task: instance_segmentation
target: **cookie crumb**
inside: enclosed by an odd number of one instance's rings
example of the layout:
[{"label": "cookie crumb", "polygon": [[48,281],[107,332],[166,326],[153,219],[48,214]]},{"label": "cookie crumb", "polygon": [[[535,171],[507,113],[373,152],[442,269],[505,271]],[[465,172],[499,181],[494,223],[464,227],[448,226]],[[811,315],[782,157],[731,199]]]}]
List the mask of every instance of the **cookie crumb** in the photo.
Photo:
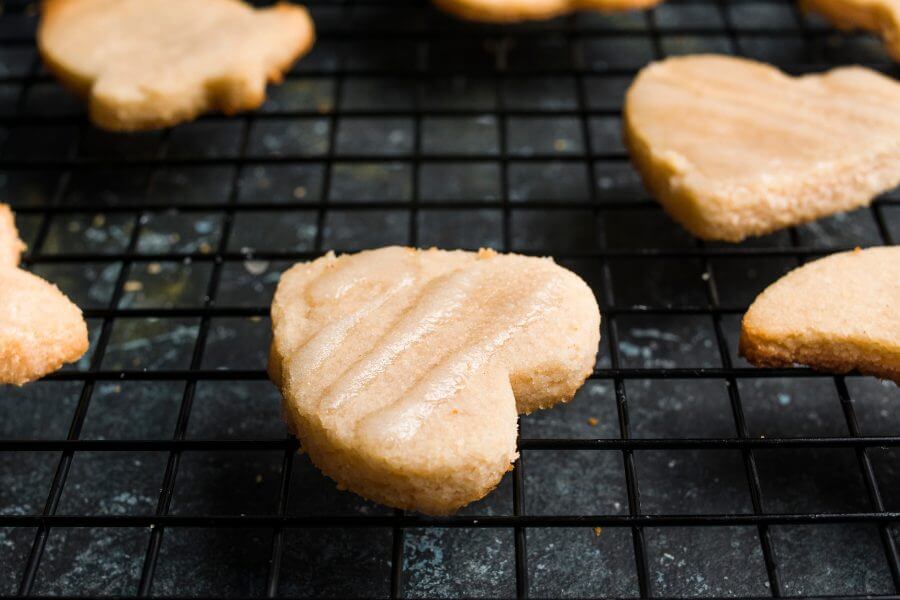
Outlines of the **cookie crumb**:
[{"label": "cookie crumb", "polygon": [[593,530],[593,532],[596,537],[600,537],[602,533],[602,527],[594,527]]},{"label": "cookie crumb", "polygon": [[599,421],[597,418],[593,417],[589,417],[586,422],[592,427],[594,427],[598,425]]},{"label": "cookie crumb", "polygon": [[142,282],[135,280],[126,281],[123,287],[125,292],[140,292],[143,288]]}]

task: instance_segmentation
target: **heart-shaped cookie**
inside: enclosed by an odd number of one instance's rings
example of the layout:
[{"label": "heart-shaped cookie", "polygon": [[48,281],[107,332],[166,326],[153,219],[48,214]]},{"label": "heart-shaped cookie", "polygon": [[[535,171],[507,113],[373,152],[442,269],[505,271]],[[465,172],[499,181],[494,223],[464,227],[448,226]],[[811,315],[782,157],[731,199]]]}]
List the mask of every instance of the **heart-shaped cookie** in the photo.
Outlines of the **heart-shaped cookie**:
[{"label": "heart-shaped cookie", "polygon": [[194,118],[204,112],[218,110],[229,113],[256,108],[264,102],[266,81],[279,81],[291,64],[311,47],[314,39],[313,25],[305,9],[285,2],[259,11],[238,0],[46,0],[38,32],[38,45],[45,64],[69,88],[88,99],[91,119],[99,126],[113,130],[136,130],[163,127]]},{"label": "heart-shaped cookie", "polygon": [[900,383],[900,247],[894,246],[844,252],[811,262],[792,271],[767,288],[754,302],[744,316],[740,340],[740,353],[757,366],[779,367],[799,363],[821,370],[840,373],[856,370]]},{"label": "heart-shaped cookie", "polygon": [[0,382],[21,385],[58,369],[65,363],[75,361],[88,350],[88,333],[81,311],[55,286],[28,272],[17,268],[20,253],[24,246],[19,238],[8,205],[0,205]]},{"label": "heart-shaped cookie", "polygon": [[900,1],[896,0],[802,0],[801,4],[804,10],[817,12],[828,18],[836,27],[846,30],[863,29],[880,33],[888,52],[895,61],[900,61]]},{"label": "heart-shaped cookie", "polygon": [[516,457],[517,415],[569,400],[593,369],[599,338],[599,309],[590,288],[577,276],[548,259],[498,254],[492,251],[466,252],[392,247],[337,257],[331,254],[309,263],[298,264],[282,275],[272,306],[273,339],[269,373],[283,393],[285,418],[316,466],[342,486],[386,505],[443,515],[479,498],[495,487]]},{"label": "heart-shaped cookie", "polygon": [[657,5],[663,0],[433,0],[437,6],[449,13],[468,20],[485,22],[504,23],[548,19],[580,10],[594,10],[602,12],[613,12],[643,9]]},{"label": "heart-shaped cookie", "polygon": [[625,135],[629,151],[647,186],[671,216],[699,238],[736,241],[868,204],[874,196],[900,184],[900,84],[887,77],[860,67],[840,68],[821,74],[791,77],[766,64],[733,57],[702,55],[667,59],[643,68],[627,93],[624,112]]}]

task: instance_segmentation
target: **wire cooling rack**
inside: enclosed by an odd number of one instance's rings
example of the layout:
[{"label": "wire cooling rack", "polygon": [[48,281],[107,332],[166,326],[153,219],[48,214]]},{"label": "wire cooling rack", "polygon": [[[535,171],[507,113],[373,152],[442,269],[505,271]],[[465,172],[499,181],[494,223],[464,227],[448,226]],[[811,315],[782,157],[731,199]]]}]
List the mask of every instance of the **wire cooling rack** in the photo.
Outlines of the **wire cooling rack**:
[{"label": "wire cooling rack", "polygon": [[[30,247],[24,266],[56,282],[84,308],[92,331],[92,350],[80,364],[24,388],[0,390],[0,593],[8,595],[311,596],[470,596],[739,597],[897,595],[900,577],[894,522],[900,519],[897,388],[858,376],[832,377],[801,369],[753,369],[735,355],[740,315],[759,290],[800,262],[858,245],[892,244],[900,233],[900,206],[895,192],[858,211],[736,245],[701,243],[670,222],[643,190],[619,141],[622,92],[641,65],[666,55],[711,51],[748,55],[797,73],[857,62],[897,76],[875,38],[835,33],[786,2],[671,1],[649,12],[610,16],[585,13],[542,23],[500,27],[455,22],[420,2],[312,1],[319,41],[259,111],[229,119],[212,116],[162,132],[112,136],[89,127],[79,106],[43,70],[34,50],[35,5],[7,1],[0,23],[0,186]],[[277,393],[265,380],[269,299],[281,269],[329,249],[352,250],[392,243],[497,249],[552,255],[588,280],[601,302],[604,323],[598,368],[572,404],[522,418],[517,468],[484,500],[448,518],[431,518],[387,509],[338,491],[310,465],[280,424]]]}]

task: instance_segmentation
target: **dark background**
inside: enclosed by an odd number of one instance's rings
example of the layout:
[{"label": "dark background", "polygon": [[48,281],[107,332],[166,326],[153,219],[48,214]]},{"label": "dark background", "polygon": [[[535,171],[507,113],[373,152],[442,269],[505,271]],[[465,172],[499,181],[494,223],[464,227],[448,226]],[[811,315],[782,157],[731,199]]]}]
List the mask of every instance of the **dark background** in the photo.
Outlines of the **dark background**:
[{"label": "dark background", "polygon": [[[858,62],[898,75],[874,37],[834,33],[787,2],[674,0],[648,12],[611,16],[587,13],[541,23],[504,27],[467,24],[443,16],[423,2],[310,2],[320,39],[258,112],[234,118],[212,116],[168,130],[134,135],[106,134],[87,125],[81,106],[44,73],[33,46],[34,5],[7,2],[0,28],[0,199],[13,205],[29,251],[25,266],[57,284],[87,311],[93,350],[75,367],[22,389],[0,389],[0,594],[86,594],[366,596],[742,596],[895,593],[900,582],[892,519],[900,517],[898,387],[869,378],[820,376],[802,369],[754,370],[735,355],[740,315],[760,290],[800,262],[852,246],[891,243],[900,237],[900,195],[895,191],[866,208],[735,245],[698,242],[667,218],[641,187],[620,142],[621,97],[636,70],[652,59],[690,52],[726,52],[773,62],[795,73]],[[268,303],[281,270],[328,249],[354,250],[388,244],[499,249],[551,255],[589,281],[602,305],[603,331],[597,371],[571,404],[521,419],[523,462],[489,497],[444,520],[397,512],[336,490],[295,448],[280,420],[279,395],[264,375],[269,335]]]}]

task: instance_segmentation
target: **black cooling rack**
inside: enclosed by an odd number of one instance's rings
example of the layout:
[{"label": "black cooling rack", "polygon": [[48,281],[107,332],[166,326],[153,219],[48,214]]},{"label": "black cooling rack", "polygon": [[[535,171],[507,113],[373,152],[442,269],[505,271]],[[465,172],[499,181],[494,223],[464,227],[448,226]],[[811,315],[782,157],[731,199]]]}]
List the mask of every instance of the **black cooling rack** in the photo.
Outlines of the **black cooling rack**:
[{"label": "black cooling rack", "polygon": [[[59,283],[84,308],[92,330],[92,351],[81,363],[29,386],[0,392],[0,593],[11,595],[619,596],[895,596],[900,582],[895,523],[900,517],[898,389],[859,376],[833,377],[801,369],[753,369],[735,355],[740,314],[766,284],[803,261],[858,245],[892,244],[900,233],[900,203],[895,191],[865,209],[736,245],[701,243],[670,222],[642,189],[620,142],[621,96],[635,72],[650,60],[685,52],[727,52],[768,60],[795,74],[855,62],[898,76],[873,37],[836,33],[787,2],[671,1],[652,11],[610,16],[585,13],[541,23],[501,27],[454,22],[423,3],[313,0],[319,41],[259,111],[229,119],[213,116],[163,132],[124,136],[98,132],[40,66],[33,44],[35,5],[7,1],[0,23],[0,188],[29,244],[25,266]],[[268,302],[279,271],[296,260],[390,243],[497,249],[551,255],[589,280],[601,302],[604,323],[598,368],[574,403],[522,419],[521,460],[494,494],[454,516],[436,519],[387,509],[336,491],[308,462],[279,423],[277,394],[265,381]]]}]

